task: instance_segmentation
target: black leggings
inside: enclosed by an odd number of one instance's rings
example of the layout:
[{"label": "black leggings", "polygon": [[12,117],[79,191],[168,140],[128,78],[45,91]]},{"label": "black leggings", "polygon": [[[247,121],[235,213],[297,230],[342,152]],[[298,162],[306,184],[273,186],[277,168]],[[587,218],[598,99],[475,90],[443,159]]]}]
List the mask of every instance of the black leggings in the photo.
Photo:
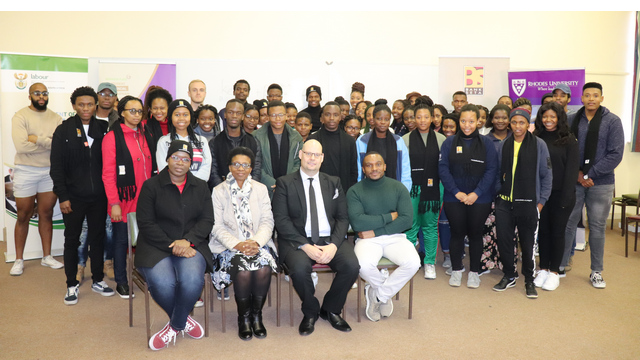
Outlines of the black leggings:
[{"label": "black leggings", "polygon": [[545,269],[554,272],[558,272],[563,257],[565,242],[565,231],[569,217],[573,210],[573,206],[563,208],[560,204],[562,195],[559,191],[553,191],[541,212],[539,223],[539,234],[538,238],[540,269]]},{"label": "black leggings", "polygon": [[269,266],[264,266],[263,268],[253,271],[238,271],[235,276],[233,284],[235,296],[242,299],[244,298],[259,297],[265,297],[270,287],[271,275],[272,268]]},{"label": "black leggings", "polygon": [[491,210],[491,203],[475,203],[472,205],[466,205],[460,202],[444,202],[444,209],[450,225],[451,233],[450,249],[452,268],[455,271],[462,270],[462,258],[464,251],[464,239],[466,235],[469,239],[470,272],[479,272],[483,246],[482,238],[484,229],[484,224]]}]

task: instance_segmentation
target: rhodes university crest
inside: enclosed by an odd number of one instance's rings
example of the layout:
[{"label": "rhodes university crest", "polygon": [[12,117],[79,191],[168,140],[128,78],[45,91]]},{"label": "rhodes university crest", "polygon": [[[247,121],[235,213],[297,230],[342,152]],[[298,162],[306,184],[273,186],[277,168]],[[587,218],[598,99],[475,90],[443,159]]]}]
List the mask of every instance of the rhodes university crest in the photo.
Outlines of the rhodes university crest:
[{"label": "rhodes university crest", "polygon": [[527,86],[526,81],[526,79],[512,79],[512,88],[515,93],[520,98],[525,91]]}]

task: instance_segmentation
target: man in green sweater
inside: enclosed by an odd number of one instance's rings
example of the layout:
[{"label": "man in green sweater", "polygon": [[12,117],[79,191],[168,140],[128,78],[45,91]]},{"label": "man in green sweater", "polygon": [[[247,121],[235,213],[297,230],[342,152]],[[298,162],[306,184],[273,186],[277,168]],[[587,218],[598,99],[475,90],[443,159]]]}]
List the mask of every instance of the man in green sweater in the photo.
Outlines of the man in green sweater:
[{"label": "man in green sweater", "polygon": [[[392,297],[413,277],[420,267],[420,260],[416,249],[403,232],[412,227],[413,209],[408,189],[400,182],[385,176],[386,165],[380,153],[370,151],[363,159],[363,173],[367,177],[349,189],[347,196],[349,219],[353,230],[357,232],[358,238],[354,249],[360,265],[360,276],[369,284],[365,286],[366,314],[371,321],[378,321],[382,317],[389,317],[393,311]],[[399,266],[387,279],[378,270],[377,265],[382,256]]]}]

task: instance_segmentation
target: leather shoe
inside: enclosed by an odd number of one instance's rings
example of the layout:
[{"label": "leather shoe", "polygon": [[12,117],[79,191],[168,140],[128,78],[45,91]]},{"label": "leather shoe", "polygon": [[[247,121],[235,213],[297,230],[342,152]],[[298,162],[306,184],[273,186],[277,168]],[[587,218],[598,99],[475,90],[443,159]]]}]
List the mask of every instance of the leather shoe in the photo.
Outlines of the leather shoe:
[{"label": "leather shoe", "polygon": [[328,312],[321,308],[320,315],[321,318],[328,321],[332,326],[334,328],[340,331],[346,332],[350,332],[352,330],[348,323],[338,314],[333,314],[335,313]]},{"label": "leather shoe", "polygon": [[303,336],[311,335],[314,331],[314,325],[317,319],[317,315],[316,317],[310,317],[304,316],[302,322],[300,323],[299,330],[299,334]]}]

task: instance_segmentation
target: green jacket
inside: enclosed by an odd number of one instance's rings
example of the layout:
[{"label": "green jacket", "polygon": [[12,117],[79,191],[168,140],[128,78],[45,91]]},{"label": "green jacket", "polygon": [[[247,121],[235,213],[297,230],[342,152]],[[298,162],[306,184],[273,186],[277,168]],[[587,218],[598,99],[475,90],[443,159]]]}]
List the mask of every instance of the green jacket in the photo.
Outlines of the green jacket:
[{"label": "green jacket", "polygon": [[[252,134],[260,143],[262,154],[262,166],[260,182],[264,184],[269,190],[270,197],[272,197],[276,180],[273,176],[273,171],[271,161],[271,157],[270,144],[267,130],[271,123],[267,122],[259,129],[254,131]],[[287,167],[287,174],[294,172],[299,170],[300,166],[299,150],[301,150],[303,144],[303,140],[300,134],[291,127],[285,125],[284,131],[288,132],[289,144],[290,151],[289,152]]]}]

